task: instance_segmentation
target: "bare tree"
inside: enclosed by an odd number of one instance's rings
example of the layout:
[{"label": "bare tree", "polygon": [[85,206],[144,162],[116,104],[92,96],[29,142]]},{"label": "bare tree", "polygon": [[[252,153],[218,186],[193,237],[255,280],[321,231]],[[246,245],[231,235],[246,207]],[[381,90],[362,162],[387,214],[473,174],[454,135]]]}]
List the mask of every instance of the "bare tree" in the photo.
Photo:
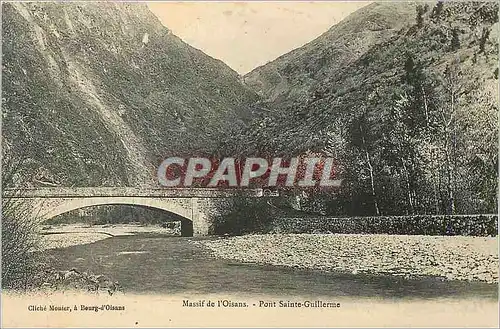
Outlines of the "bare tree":
[{"label": "bare tree", "polygon": [[39,255],[38,251],[41,245],[41,238],[37,231],[37,222],[33,215],[29,205],[20,202],[13,198],[7,196],[22,193],[23,183],[25,180],[26,174],[23,157],[16,157],[9,149],[4,140],[4,146],[2,150],[2,261],[2,287],[9,289],[24,290],[29,289],[38,273]]},{"label": "bare tree", "polygon": [[445,157],[446,182],[447,200],[447,213],[451,214],[455,214],[456,210],[455,191],[456,177],[455,177],[457,162],[457,129],[459,129],[457,122],[457,114],[459,110],[459,99],[465,92],[465,86],[460,77],[462,73],[458,62],[455,61],[445,69],[443,80],[443,101],[440,107],[439,125],[443,133],[442,147]]},{"label": "bare tree", "polygon": [[362,145],[365,155],[366,159],[366,163],[368,167],[369,171],[370,179],[371,192],[375,209],[376,213],[377,216],[381,215],[380,214],[375,187],[374,172],[372,162],[368,148],[366,140],[365,132],[362,126],[362,124],[359,125],[361,136],[362,141]]}]

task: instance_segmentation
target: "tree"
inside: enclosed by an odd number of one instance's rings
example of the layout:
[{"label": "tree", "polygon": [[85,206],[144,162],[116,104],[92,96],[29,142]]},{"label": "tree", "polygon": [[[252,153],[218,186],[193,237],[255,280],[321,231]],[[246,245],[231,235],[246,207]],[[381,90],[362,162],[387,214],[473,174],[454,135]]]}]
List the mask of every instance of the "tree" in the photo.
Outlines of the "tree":
[{"label": "tree", "polygon": [[353,118],[350,125],[350,141],[353,147],[359,152],[360,162],[364,164],[365,169],[368,173],[369,186],[371,198],[376,216],[381,215],[379,205],[375,180],[375,170],[372,152],[376,149],[375,142],[377,139],[370,128],[370,123],[367,117],[367,112],[364,108],[359,116]]},{"label": "tree", "polygon": [[434,95],[431,81],[424,71],[422,63],[415,60],[412,54],[408,53],[404,66],[404,71],[401,88],[394,90],[394,96],[389,106],[389,113],[384,120],[384,161],[398,177],[396,183],[402,186],[403,194],[400,196],[406,200],[406,210],[407,214],[428,213],[440,213],[438,178],[436,174],[437,168],[432,161],[434,154],[428,150],[432,150],[435,142],[435,120]]},{"label": "tree", "polygon": [[413,137],[409,128],[405,123],[404,119],[409,105],[409,98],[404,93],[395,102],[394,106],[392,107],[389,119],[389,125],[387,131],[386,144],[392,152],[392,157],[386,154],[388,163],[399,169],[405,183],[404,185],[408,207],[407,214],[414,214],[415,210],[417,194],[415,189],[413,167],[414,152]]},{"label": "tree", "polygon": [[438,19],[443,9],[443,1],[438,1],[436,5],[433,9],[431,16],[431,18],[436,19]]},{"label": "tree", "polygon": [[464,132],[466,132],[467,128],[461,118],[463,110],[461,104],[463,96],[469,92],[472,85],[467,83],[467,79],[464,79],[463,69],[461,68],[459,58],[450,63],[446,68],[437,78],[438,87],[441,92],[440,97],[436,100],[437,116],[438,140],[436,145],[442,156],[441,159],[444,169],[445,201],[446,214],[456,214],[456,207],[457,170],[463,163]]},{"label": "tree", "polygon": [[419,29],[423,27],[423,24],[424,20],[423,15],[425,12],[425,8],[421,5],[417,5],[416,10],[416,18],[417,26]]},{"label": "tree", "polygon": [[486,54],[485,51],[485,46],[490,34],[490,29],[485,27],[484,27],[482,31],[482,34],[480,39],[479,50],[479,54],[483,53]]},{"label": "tree", "polygon": [[455,51],[459,49],[460,47],[460,43],[459,32],[457,28],[455,28],[452,30],[452,34],[451,47],[450,45],[451,51]]}]

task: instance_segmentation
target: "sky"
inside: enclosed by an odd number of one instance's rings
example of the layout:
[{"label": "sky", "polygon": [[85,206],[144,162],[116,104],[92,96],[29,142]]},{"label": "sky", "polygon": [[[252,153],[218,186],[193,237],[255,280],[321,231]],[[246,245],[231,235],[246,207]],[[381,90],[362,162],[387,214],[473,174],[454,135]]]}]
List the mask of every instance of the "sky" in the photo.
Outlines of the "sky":
[{"label": "sky", "polygon": [[370,2],[320,2],[276,1],[274,2],[174,2],[148,3],[150,10],[159,18],[162,23],[176,35],[192,46],[201,50],[207,54],[224,62],[240,74],[244,74],[261,65],[273,60],[281,55],[301,46],[317,37],[351,13]]}]

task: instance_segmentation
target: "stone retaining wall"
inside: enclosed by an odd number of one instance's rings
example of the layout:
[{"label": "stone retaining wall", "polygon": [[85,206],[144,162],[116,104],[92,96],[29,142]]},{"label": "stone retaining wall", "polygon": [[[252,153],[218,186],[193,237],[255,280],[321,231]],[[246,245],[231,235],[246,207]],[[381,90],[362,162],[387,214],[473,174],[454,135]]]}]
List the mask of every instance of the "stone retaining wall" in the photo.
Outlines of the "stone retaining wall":
[{"label": "stone retaining wall", "polygon": [[368,217],[349,217],[343,218],[321,217],[287,218],[281,218],[273,220],[272,231],[278,233],[334,233],[357,234],[390,234],[413,235],[451,235],[474,236],[496,236],[498,233],[498,215],[493,215],[416,215],[412,216],[390,216]]}]

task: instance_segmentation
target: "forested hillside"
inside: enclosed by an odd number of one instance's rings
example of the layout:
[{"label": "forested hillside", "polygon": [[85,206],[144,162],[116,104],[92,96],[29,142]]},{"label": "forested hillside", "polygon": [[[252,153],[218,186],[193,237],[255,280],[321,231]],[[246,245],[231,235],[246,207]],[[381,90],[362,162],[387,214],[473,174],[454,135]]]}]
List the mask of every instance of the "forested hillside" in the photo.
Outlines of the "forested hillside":
[{"label": "forested hillside", "polygon": [[[325,41],[329,34],[252,72],[245,78],[251,87],[268,98],[268,102],[261,104],[262,115],[255,119],[248,133],[252,142],[246,148],[257,154],[275,153],[292,155],[314,152],[332,156],[339,160],[338,175],[344,179],[343,188],[335,194],[327,193],[324,206],[329,213],[354,215],[463,213],[496,212],[498,122],[498,3],[440,2],[410,6],[404,3],[372,4],[353,14],[337,26],[347,29],[351,26],[356,35],[372,40],[351,57],[338,56]],[[375,16],[377,22],[385,22],[372,32],[372,24],[363,25],[359,20]],[[412,8],[412,20],[394,13],[407,13]],[[282,75],[274,81],[271,77],[277,72]],[[338,33],[335,26],[328,33]],[[379,32],[385,28],[393,32]]]}]

